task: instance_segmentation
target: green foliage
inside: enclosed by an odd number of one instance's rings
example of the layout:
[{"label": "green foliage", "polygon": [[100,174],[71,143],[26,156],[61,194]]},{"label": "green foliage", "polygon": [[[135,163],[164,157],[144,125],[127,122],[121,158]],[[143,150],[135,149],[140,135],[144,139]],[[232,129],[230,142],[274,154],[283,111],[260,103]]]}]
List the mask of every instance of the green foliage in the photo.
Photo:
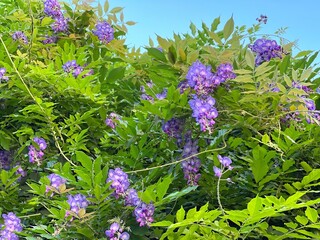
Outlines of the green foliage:
[{"label": "green foliage", "polygon": [[[63,15],[69,19],[69,31],[57,34],[57,43],[42,44],[47,35],[52,35],[51,25],[55,20],[44,14],[43,1],[0,1],[0,68],[6,68],[7,81],[0,78],[0,151],[10,155],[0,160],[0,213],[14,212],[21,219],[24,229],[18,235],[27,239],[106,239],[105,231],[114,220],[128,226],[131,239],[319,239],[320,231],[319,213],[320,145],[319,109],[320,99],[316,90],[320,84],[319,68],[315,62],[318,52],[302,51],[292,56],[293,43],[283,45],[282,58],[274,58],[256,66],[256,55],[247,47],[257,39],[260,25],[236,27],[232,17],[221,25],[220,18],[215,18],[210,26],[190,24],[191,34],[175,34],[169,40],[157,35],[157,44],[150,40],[150,45],[144,49],[129,48],[126,44],[127,27],[136,23],[125,20],[122,7],[110,8],[108,1],[93,7],[85,1],[62,5]],[[221,84],[210,94],[215,100],[219,115],[211,132],[201,132],[188,102],[194,92],[189,88],[183,92],[179,87],[185,79],[190,67],[197,59],[215,72],[221,63],[232,63],[236,77]],[[109,169],[120,168],[129,175],[130,187],[136,189],[141,200],[155,206],[154,221],[149,227],[139,227],[134,215],[134,207],[125,205],[124,196],[116,198],[115,191],[107,181]],[[197,145],[197,156],[201,163],[201,177],[197,186],[188,185],[180,165],[191,158],[183,159],[184,146],[190,137]],[[97,22],[105,19],[114,30],[114,39],[107,44],[101,42],[93,32]],[[163,131],[163,124],[173,118],[183,119],[181,139],[176,139]],[[68,195],[85,194],[90,205],[76,213],[70,210]],[[37,162],[29,161],[30,146],[41,150],[34,141],[34,137],[43,138],[47,144],[43,158]],[[232,164],[229,170],[225,168],[222,177],[216,177],[212,166],[221,166],[218,155],[231,157]],[[77,77],[63,70],[64,63],[74,60],[84,69]],[[53,173],[60,176],[67,181],[56,188],[52,186],[48,175]],[[28,44],[12,40],[14,31],[23,31],[28,39]],[[310,110],[306,105],[306,98],[314,100],[316,110]],[[113,126],[106,124],[106,118],[112,118]],[[158,96],[165,88],[167,92],[164,98]]]}]

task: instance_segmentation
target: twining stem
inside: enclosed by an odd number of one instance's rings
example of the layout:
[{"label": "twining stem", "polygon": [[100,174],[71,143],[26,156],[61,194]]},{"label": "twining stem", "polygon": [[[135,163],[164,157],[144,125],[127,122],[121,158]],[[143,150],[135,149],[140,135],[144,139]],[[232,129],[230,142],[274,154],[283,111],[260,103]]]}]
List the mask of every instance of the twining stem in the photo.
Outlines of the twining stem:
[{"label": "twining stem", "polygon": [[223,214],[224,216],[225,214],[225,212],[222,205],[220,197],[220,185],[221,177],[222,176],[218,177],[217,188],[217,199],[219,207]]}]

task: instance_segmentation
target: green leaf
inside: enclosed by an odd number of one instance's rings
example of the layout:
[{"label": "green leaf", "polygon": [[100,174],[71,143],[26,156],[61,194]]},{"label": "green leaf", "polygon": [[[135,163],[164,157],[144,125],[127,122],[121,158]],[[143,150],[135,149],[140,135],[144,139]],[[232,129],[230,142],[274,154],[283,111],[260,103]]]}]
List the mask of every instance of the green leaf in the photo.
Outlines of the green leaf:
[{"label": "green leaf", "polygon": [[159,201],[161,201],[166,193],[167,193],[167,191],[169,187],[172,182],[172,180],[171,175],[169,175],[165,177],[161,182],[157,184],[157,196]]},{"label": "green leaf", "polygon": [[299,215],[295,217],[295,220],[299,223],[303,225],[306,225],[308,223],[308,219],[306,217]]},{"label": "green leaf", "polygon": [[248,66],[252,69],[254,69],[255,65],[255,61],[253,53],[248,49],[247,49],[245,57],[246,62]]},{"label": "green leaf", "polygon": [[251,200],[247,205],[247,208],[249,212],[250,216],[253,216],[257,214],[262,208],[262,203],[261,198],[257,196],[258,197],[256,197],[252,199]]},{"label": "green leaf", "polygon": [[185,211],[181,205],[181,208],[177,211],[176,216],[177,222],[180,222],[184,220],[185,216]]},{"label": "green leaf", "polygon": [[314,223],[317,222],[318,218],[318,215],[317,210],[313,209],[314,208],[307,207],[306,212],[305,210],[305,214],[310,221]]},{"label": "green leaf", "polygon": [[159,49],[155,48],[147,48],[148,55],[152,56],[153,57],[158,60],[159,60],[163,62],[167,62],[167,60],[163,52],[162,53]]},{"label": "green leaf", "polygon": [[101,18],[103,14],[103,9],[101,4],[99,1],[98,6],[98,14]]},{"label": "green leaf", "polygon": [[300,163],[300,164],[307,173],[311,172],[313,169],[307,162],[304,161]]},{"label": "green leaf", "polygon": [[109,4],[108,0],[105,0],[104,8],[104,12],[108,12],[109,8]]},{"label": "green leaf", "polygon": [[87,169],[87,170],[91,172],[92,170],[92,159],[84,153],[81,151],[76,151],[76,157],[77,161],[81,162],[82,166]]},{"label": "green leaf", "polygon": [[234,29],[234,21],[232,16],[226,23],[223,30],[224,39],[227,40],[232,33]]},{"label": "green leaf", "polygon": [[301,183],[304,185],[306,185],[310,183],[319,179],[320,179],[320,169],[313,169],[309,174],[302,179]]},{"label": "green leaf", "polygon": [[173,224],[172,222],[168,221],[163,221],[159,222],[153,223],[150,225],[153,227],[167,227]]},{"label": "green leaf", "polygon": [[111,8],[110,13],[115,14],[123,10],[123,7],[116,7],[112,9]]}]

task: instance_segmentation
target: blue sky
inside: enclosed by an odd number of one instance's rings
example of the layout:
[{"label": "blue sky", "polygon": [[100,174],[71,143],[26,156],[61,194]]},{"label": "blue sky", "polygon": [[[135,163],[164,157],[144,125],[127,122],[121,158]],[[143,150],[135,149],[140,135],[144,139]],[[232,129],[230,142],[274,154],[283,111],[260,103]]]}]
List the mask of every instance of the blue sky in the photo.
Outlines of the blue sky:
[{"label": "blue sky", "polygon": [[222,24],[233,15],[235,22],[237,26],[245,25],[250,26],[256,22],[256,18],[263,14],[268,15],[268,23],[262,26],[261,33],[272,34],[281,27],[289,27],[283,36],[291,41],[298,40],[298,47],[303,50],[320,50],[320,29],[318,24],[320,23],[320,13],[319,15],[320,4],[320,0],[306,0],[302,1],[296,0],[271,0],[267,1],[255,0],[230,0],[226,1],[208,0],[170,0],[153,1],[149,0],[109,0],[110,8],[117,6],[124,7],[124,15],[126,20],[131,20],[137,22],[137,24],[129,28],[127,39],[129,46],[136,46],[136,47],[148,45],[149,37],[155,38],[157,34],[163,37],[171,37],[174,33],[185,33],[189,31],[190,21],[200,28],[203,20],[209,27],[215,17],[221,16]]}]

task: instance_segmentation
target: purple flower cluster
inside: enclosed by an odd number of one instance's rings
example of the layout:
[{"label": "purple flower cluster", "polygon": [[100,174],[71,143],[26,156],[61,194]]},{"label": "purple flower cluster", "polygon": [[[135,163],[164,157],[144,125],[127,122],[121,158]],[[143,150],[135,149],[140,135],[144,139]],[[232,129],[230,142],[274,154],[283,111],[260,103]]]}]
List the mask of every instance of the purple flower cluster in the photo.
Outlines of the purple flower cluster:
[{"label": "purple flower cluster", "polygon": [[44,44],[49,44],[56,43],[58,39],[57,36],[46,36],[46,40],[45,38],[42,42]]},{"label": "purple flower cluster", "polygon": [[[215,88],[228,79],[234,79],[236,76],[230,63],[220,64],[217,69],[216,73],[211,72],[211,66],[206,66],[197,60],[197,61],[193,63],[190,67],[186,76],[187,82],[190,87],[195,90],[196,94],[200,96],[207,95],[212,92]],[[181,83],[179,87],[182,92],[186,89],[185,84]]]},{"label": "purple flower cluster", "polygon": [[75,212],[73,213],[78,214],[79,210],[82,209],[86,209],[86,208],[89,204],[89,203],[85,196],[81,194],[78,194],[74,195],[68,195],[68,199],[67,202],[69,203],[70,207],[70,211]]},{"label": "purple flower cluster", "polygon": [[118,222],[115,222],[111,224],[109,229],[105,231],[106,236],[112,240],[129,240],[130,238],[130,237],[129,233],[124,231],[124,227],[119,224]]},{"label": "purple flower cluster", "polygon": [[128,189],[130,184],[128,179],[128,175],[119,168],[114,169],[116,170],[110,169],[108,175],[106,182],[111,182],[111,188],[115,190],[113,194],[116,198],[123,197],[125,200],[125,205],[135,207],[134,214],[136,219],[140,226],[148,226],[154,221],[153,217],[154,209],[154,205],[145,203],[139,198],[136,190],[132,188]]},{"label": "purple flower cluster", "polygon": [[148,226],[154,221],[153,216],[155,208],[153,204],[147,204],[143,202],[139,202],[141,203],[137,206],[136,207],[134,211],[134,215],[136,216],[136,219],[139,224],[140,227],[147,225]]},{"label": "purple flower cluster", "polygon": [[256,52],[256,57],[255,61],[256,67],[264,62],[269,61],[273,58],[282,58],[282,48],[280,45],[279,46],[275,40],[271,40],[265,39],[261,38],[263,39],[257,39],[254,43],[253,45],[249,45],[249,47],[255,54]]},{"label": "purple flower cluster", "polygon": [[[231,167],[232,161],[229,157],[224,157],[220,155],[218,155],[219,162],[221,163],[221,168],[219,168],[215,166],[214,165],[213,170],[214,172],[216,177],[220,178],[226,171],[231,170],[233,169],[232,165]],[[227,167],[227,169],[224,173],[224,171]]]},{"label": "purple flower cluster", "polygon": [[115,190],[114,193],[113,193],[116,198],[119,198],[121,196],[125,196],[125,194],[128,189],[130,184],[129,182],[128,175],[119,168],[115,168],[117,169],[110,169],[108,175],[108,177],[106,181],[107,183],[111,182],[111,186],[110,187]]},{"label": "purple flower cluster", "polygon": [[0,68],[0,83],[1,81],[1,80],[8,81],[9,79],[6,75],[5,77],[6,69],[4,68]]},{"label": "purple flower cluster", "polygon": [[269,18],[265,15],[263,15],[261,14],[259,18],[256,18],[256,19],[259,23],[263,23],[266,24],[268,19]]},{"label": "purple flower cluster", "polygon": [[4,227],[0,232],[0,239],[4,239],[2,240],[8,239],[13,240],[17,240],[20,238],[13,232],[21,232],[23,228],[22,229],[21,220],[12,212],[7,213],[9,214],[2,214],[2,216],[4,220],[4,226],[1,226],[0,224],[0,228]]},{"label": "purple flower cluster", "polygon": [[49,192],[51,186],[52,187],[57,191],[59,192],[59,187],[67,182],[66,181],[66,180],[58,175],[53,173],[53,174],[48,175],[48,179],[50,180],[50,187],[49,187],[47,185],[46,192]]},{"label": "purple flower cluster", "polygon": [[101,21],[103,22],[98,22],[95,27],[96,27],[96,30],[93,30],[93,32],[99,39],[101,41],[106,44],[113,40],[114,38],[114,30],[111,26],[107,21]]},{"label": "purple flower cluster", "polygon": [[61,7],[58,1],[56,0],[46,0],[44,3],[44,13],[47,15],[52,17],[53,18],[61,17],[62,16]]},{"label": "purple flower cluster", "polygon": [[173,118],[168,121],[163,123],[162,128],[163,131],[169,136],[173,138],[176,138],[177,140],[181,139],[182,132],[184,128],[184,120],[180,118]]},{"label": "purple flower cluster", "polygon": [[186,76],[186,78],[190,87],[194,89],[198,95],[206,95],[211,92],[212,92],[214,86],[213,85],[213,74],[211,70],[211,66],[206,66],[199,61],[197,59],[197,61],[193,63],[190,67]]},{"label": "purple flower cluster", "polygon": [[116,127],[118,119],[119,121],[120,119],[119,115],[113,112],[111,113],[110,113],[108,117],[107,117],[105,121],[106,125],[113,129]]},{"label": "purple flower cluster", "polygon": [[10,165],[11,161],[10,153],[9,151],[1,150],[0,151],[0,169],[8,170],[10,169]]},{"label": "purple flower cluster", "polygon": [[[68,61],[62,66],[64,71],[64,72],[68,73],[72,72],[72,74],[76,79],[84,70],[84,68],[76,63],[76,60],[70,60],[72,61]],[[86,78],[85,77],[93,74],[94,73],[92,69],[90,69],[90,71],[82,76],[82,78]]]},{"label": "purple flower cluster", "polygon": [[200,125],[201,131],[203,131],[204,132],[208,130],[210,134],[212,129],[212,128],[215,123],[214,119],[218,116],[218,112],[216,108],[214,107],[215,103],[215,99],[210,96],[204,96],[200,99],[197,95],[193,95],[193,99],[188,102],[190,106],[193,111],[192,115]]},{"label": "purple flower cluster", "polygon": [[14,41],[18,41],[24,43],[24,44],[28,44],[28,40],[24,33],[21,31],[17,31],[12,34],[12,38]]},{"label": "purple flower cluster", "polygon": [[30,145],[28,149],[29,149],[28,155],[29,157],[29,162],[34,163],[36,162],[39,166],[41,163],[41,161],[44,155],[44,152],[43,152],[47,147],[47,145],[44,139],[42,138],[35,137],[33,140],[38,146],[39,150],[34,147],[33,145]]},{"label": "purple flower cluster", "polygon": [[46,0],[44,3],[44,13],[49,16],[53,18],[55,21],[51,26],[53,31],[56,33],[61,32],[66,32],[68,29],[68,19],[64,18],[63,14],[61,10],[61,7],[58,1],[56,0]]},{"label": "purple flower cluster", "polygon": [[197,185],[201,175],[199,172],[201,164],[200,159],[196,156],[190,157],[193,155],[197,154],[198,150],[197,141],[192,141],[191,137],[190,139],[187,139],[183,150],[182,156],[183,160],[184,158],[188,158],[188,159],[182,162],[181,165],[183,169],[184,175],[184,177],[187,181],[188,185]]}]

